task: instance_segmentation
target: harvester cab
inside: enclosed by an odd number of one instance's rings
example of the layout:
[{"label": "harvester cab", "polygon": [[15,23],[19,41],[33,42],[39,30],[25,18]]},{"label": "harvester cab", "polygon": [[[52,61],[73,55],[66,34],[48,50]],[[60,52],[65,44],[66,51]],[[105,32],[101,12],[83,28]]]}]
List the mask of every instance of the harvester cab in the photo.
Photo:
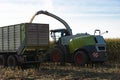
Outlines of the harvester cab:
[{"label": "harvester cab", "polygon": [[68,36],[69,36],[69,34],[67,30],[65,29],[57,29],[53,30],[50,30],[51,37],[52,37],[55,43],[59,42],[61,37]]}]

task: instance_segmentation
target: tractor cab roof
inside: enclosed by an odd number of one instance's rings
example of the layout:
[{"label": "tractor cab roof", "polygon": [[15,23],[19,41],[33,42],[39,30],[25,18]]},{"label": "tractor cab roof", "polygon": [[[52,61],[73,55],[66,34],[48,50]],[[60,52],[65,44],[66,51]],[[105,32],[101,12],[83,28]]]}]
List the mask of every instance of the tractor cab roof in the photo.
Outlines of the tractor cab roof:
[{"label": "tractor cab roof", "polygon": [[56,29],[52,30],[49,31],[53,32],[62,32],[60,31],[66,32],[68,30],[64,29]]}]

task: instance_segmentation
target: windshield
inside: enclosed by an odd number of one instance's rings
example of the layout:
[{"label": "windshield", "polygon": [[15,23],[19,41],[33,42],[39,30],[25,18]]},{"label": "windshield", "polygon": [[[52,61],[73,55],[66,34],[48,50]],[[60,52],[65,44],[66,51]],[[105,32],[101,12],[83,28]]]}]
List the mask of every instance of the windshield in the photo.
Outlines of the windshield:
[{"label": "windshield", "polygon": [[51,30],[51,37],[55,40],[53,41],[58,42],[60,38],[68,35],[67,31],[64,29],[60,29],[56,30]]},{"label": "windshield", "polygon": [[55,40],[53,41],[58,42],[59,38],[62,36],[61,33],[62,32],[52,32],[51,37]]}]

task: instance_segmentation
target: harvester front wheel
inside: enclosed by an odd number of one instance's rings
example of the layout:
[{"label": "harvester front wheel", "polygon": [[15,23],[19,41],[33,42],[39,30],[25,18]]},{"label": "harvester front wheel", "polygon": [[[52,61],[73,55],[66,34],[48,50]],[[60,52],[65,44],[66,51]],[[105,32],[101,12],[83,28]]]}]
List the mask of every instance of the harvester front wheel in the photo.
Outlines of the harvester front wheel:
[{"label": "harvester front wheel", "polygon": [[54,62],[62,62],[63,58],[63,56],[61,55],[63,55],[62,51],[58,48],[54,48],[51,55],[51,61]]},{"label": "harvester front wheel", "polygon": [[83,51],[77,51],[76,53],[75,51],[74,60],[75,64],[79,66],[82,66],[88,63],[88,58],[87,54]]},{"label": "harvester front wheel", "polygon": [[14,69],[17,65],[17,60],[15,56],[14,55],[10,55],[7,60],[7,63],[8,67],[13,67]]}]

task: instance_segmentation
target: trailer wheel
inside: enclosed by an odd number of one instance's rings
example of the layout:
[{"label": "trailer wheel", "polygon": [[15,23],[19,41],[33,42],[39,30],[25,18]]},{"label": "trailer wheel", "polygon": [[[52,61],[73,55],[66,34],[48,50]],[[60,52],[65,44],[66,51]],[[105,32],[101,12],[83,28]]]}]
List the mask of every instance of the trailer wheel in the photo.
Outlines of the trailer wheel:
[{"label": "trailer wheel", "polygon": [[0,66],[5,66],[5,61],[6,63],[4,55],[0,55]]},{"label": "trailer wheel", "polygon": [[56,49],[53,49],[51,56],[51,61],[56,62],[62,62],[63,60],[63,56],[61,55],[63,55],[62,51],[58,48],[54,48]]},{"label": "trailer wheel", "polygon": [[17,60],[15,56],[14,55],[10,55],[7,60],[7,63],[8,67],[13,67],[13,68],[17,66]]},{"label": "trailer wheel", "polygon": [[87,54],[83,51],[77,51],[76,53],[75,51],[74,60],[75,64],[79,66],[82,66],[88,63],[88,58]]}]

